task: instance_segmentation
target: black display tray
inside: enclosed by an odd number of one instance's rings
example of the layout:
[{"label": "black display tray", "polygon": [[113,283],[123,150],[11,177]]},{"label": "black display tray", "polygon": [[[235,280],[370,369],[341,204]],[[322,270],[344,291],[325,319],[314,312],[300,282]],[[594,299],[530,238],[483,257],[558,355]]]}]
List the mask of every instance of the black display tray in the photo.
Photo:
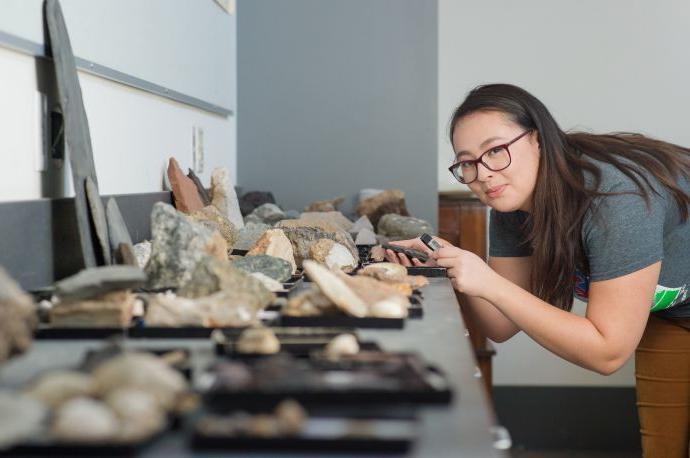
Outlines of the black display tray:
[{"label": "black display tray", "polygon": [[408,275],[418,275],[428,277],[447,277],[447,269],[442,267],[416,267],[407,267]]},{"label": "black display tray", "polygon": [[[34,338],[38,340],[43,339],[53,339],[57,340],[66,339],[102,339],[114,336],[120,336],[128,338],[208,338],[216,328],[198,327],[185,326],[179,327],[161,327],[133,326],[128,328],[98,327],[61,327],[39,326],[34,333]],[[241,328],[217,328],[220,329],[243,329]]]},{"label": "black display tray", "polygon": [[[205,386],[199,387],[203,394],[205,406],[216,411],[229,411],[246,406],[272,406],[284,399],[293,399],[307,406],[372,404],[448,404],[452,398],[452,392],[445,377],[439,369],[425,363],[417,354],[373,352],[361,352],[357,355],[345,357],[334,361],[323,358],[316,358],[314,354],[308,359],[299,359],[283,354],[257,359],[245,359],[228,362],[218,362],[204,373]],[[248,371],[251,379],[244,379],[243,386],[233,385],[237,379],[226,379],[226,374],[238,374],[238,369],[242,372]]]},{"label": "black display tray", "polygon": [[417,422],[413,420],[381,419],[317,418],[307,419],[303,432],[294,436],[275,438],[254,437],[241,436],[237,437],[204,435],[196,429],[191,439],[191,447],[196,450],[266,450],[290,452],[294,451],[353,452],[400,453],[408,452],[417,437]]},{"label": "black display tray", "polygon": [[403,329],[405,325],[405,318],[384,318],[366,317],[362,318],[340,314],[333,314],[329,315],[300,317],[284,315],[281,314],[276,321],[282,326],[291,326],[310,327],[314,326],[321,327],[342,327],[365,328],[388,329]]},{"label": "black display tray", "polygon": [[0,456],[13,457],[34,457],[41,456],[64,457],[82,456],[97,457],[132,457],[140,454],[157,439],[148,439],[144,441],[133,443],[107,443],[99,444],[63,443],[50,441],[25,443],[6,450],[0,450]]}]

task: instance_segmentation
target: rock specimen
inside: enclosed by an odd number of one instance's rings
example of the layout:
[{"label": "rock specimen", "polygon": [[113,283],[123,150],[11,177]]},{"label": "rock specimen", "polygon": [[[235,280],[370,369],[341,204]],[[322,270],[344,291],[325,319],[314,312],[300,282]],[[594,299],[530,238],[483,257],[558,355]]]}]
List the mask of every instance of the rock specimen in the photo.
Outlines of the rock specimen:
[{"label": "rock specimen", "polygon": [[95,250],[100,253],[102,260],[99,264],[109,265],[112,264],[112,260],[106,215],[97,185],[94,182],[88,175],[85,179],[85,189],[90,212],[90,219],[94,229],[98,242],[98,248]]},{"label": "rock specimen", "polygon": [[[48,415],[48,408],[38,400],[9,391],[0,391],[0,418],[4,420],[0,422],[0,450],[8,448],[34,437],[39,437],[43,430],[43,424]],[[4,419],[12,419],[8,422]]]},{"label": "rock specimen", "polygon": [[407,275],[405,267],[394,263],[377,263],[368,265],[357,272],[358,275],[369,276],[388,283],[396,288],[400,292],[408,296],[411,295],[413,289],[419,289],[429,284],[428,278],[421,276],[413,276]]},{"label": "rock specimen", "polygon": [[374,227],[369,219],[365,214],[355,221],[348,231],[352,234],[358,234],[362,229],[367,229],[373,232],[375,231]]},{"label": "rock specimen", "polygon": [[117,417],[120,424],[118,439],[125,442],[140,441],[149,437],[164,428],[166,420],[165,412],[159,405],[154,395],[149,392],[129,387],[122,387],[114,390],[108,394],[104,401]]},{"label": "rock specimen", "polygon": [[351,237],[345,231],[329,232],[313,227],[283,227],[283,231],[292,244],[296,263],[299,268],[302,264],[303,260],[310,258],[310,247],[320,239],[330,239],[341,244],[347,248],[355,259],[358,259],[359,253]]},{"label": "rock specimen", "polygon": [[128,327],[131,323],[136,296],[126,291],[117,291],[94,297],[89,299],[57,302],[50,311],[50,323],[56,327]]},{"label": "rock specimen", "polygon": [[211,201],[214,206],[218,208],[223,215],[238,229],[244,227],[244,222],[240,210],[238,198],[233,184],[230,179],[230,175],[226,167],[219,167],[213,170],[211,178]]},{"label": "rock specimen", "polygon": [[274,197],[271,192],[253,191],[244,194],[240,199],[240,208],[243,215],[247,215],[251,213],[255,209],[260,206],[264,204],[269,203],[275,204],[276,202]]},{"label": "rock specimen", "polygon": [[201,258],[207,255],[214,254],[220,259],[227,259],[227,245],[220,234],[193,222],[170,206],[159,201],[154,205],[151,217],[152,239],[152,253],[145,270],[149,276],[149,285],[153,288],[178,287],[188,281]]},{"label": "rock specimen", "polygon": [[299,434],[304,430],[307,418],[307,414],[300,404],[292,400],[285,400],[278,405],[272,414],[253,414],[239,413],[231,415],[206,415],[197,423],[197,428],[200,433],[209,437],[254,437],[278,439]]},{"label": "rock specimen", "polygon": [[358,215],[366,215],[374,226],[378,227],[379,220],[383,215],[391,213],[405,216],[409,216],[405,201],[405,195],[403,191],[395,189],[390,189],[374,195],[374,196],[361,200],[357,208]]},{"label": "rock specimen", "polygon": [[271,229],[271,226],[263,223],[246,223],[244,227],[238,231],[238,240],[234,246],[234,249],[241,250],[250,250],[267,230]]},{"label": "rock specimen", "polygon": [[370,277],[364,276],[351,276],[338,272],[335,274],[359,297],[368,305],[367,316],[383,318],[403,318],[407,316],[410,303],[406,295],[402,294],[394,287],[385,283]]},{"label": "rock specimen", "polygon": [[220,291],[198,299],[191,299],[177,296],[170,292],[157,294],[149,298],[145,319],[146,324],[150,326],[163,326],[168,327],[193,326],[214,328],[219,327],[242,327],[254,324],[258,321],[255,299],[248,295],[224,291]]},{"label": "rock specimen", "polygon": [[297,268],[293,245],[282,229],[271,229],[264,232],[255,245],[251,248],[247,254],[248,256],[267,255],[283,259],[289,263],[291,267],[291,274],[294,274]]},{"label": "rock specimen", "polygon": [[[256,208],[247,216],[256,218],[258,223],[259,222],[272,225],[285,218],[285,214],[282,209],[273,203],[266,203]],[[251,217],[249,221],[252,221]]]},{"label": "rock specimen", "polygon": [[141,269],[145,269],[146,265],[150,259],[152,246],[151,242],[147,240],[141,242],[134,245],[133,248],[136,259],[137,264]]},{"label": "rock specimen", "polygon": [[33,336],[33,331],[37,323],[36,307],[32,297],[22,291],[19,285],[0,266],[0,363],[12,356],[24,352],[30,347]]},{"label": "rock specimen", "polygon": [[[368,313],[368,308],[365,302],[356,294],[351,289],[341,278],[327,268],[316,262],[308,260],[304,262],[304,270],[311,280],[316,283],[323,293],[329,299],[342,310],[348,314],[357,317],[365,317]],[[347,276],[345,273],[341,275]]]},{"label": "rock specimen", "polygon": [[354,355],[358,353],[360,349],[357,339],[353,334],[340,334],[333,338],[326,346],[324,352],[327,358],[336,359],[342,356],[349,355]]},{"label": "rock specimen", "polygon": [[409,248],[404,247],[399,245],[386,243],[387,244],[382,244],[382,248],[386,250],[390,249],[395,252],[404,254],[410,259],[417,258],[420,262],[424,262],[428,261],[428,255],[426,252],[415,249]]},{"label": "rock specimen", "polygon": [[221,261],[206,256],[197,266],[187,282],[183,284],[179,290],[179,294],[184,297],[197,298],[204,297],[219,291],[223,291],[234,296],[242,297],[246,296],[246,300],[257,310],[262,309],[273,302],[275,295],[269,291],[256,279],[234,266],[228,261]]},{"label": "rock specimen", "polygon": [[404,240],[418,237],[424,233],[433,234],[433,229],[429,223],[423,220],[417,218],[392,214],[385,214],[380,220],[377,227],[378,233],[385,236],[391,240]]},{"label": "rock specimen", "polygon": [[366,228],[362,228],[356,235],[355,240],[355,245],[375,245],[377,242],[377,240],[375,232]]},{"label": "rock specimen", "polygon": [[61,301],[73,301],[92,298],[110,292],[119,290],[136,288],[144,285],[147,280],[147,275],[138,267],[121,265],[123,266],[108,266],[85,269],[74,275],[60,281],[55,284],[55,292]]},{"label": "rock specimen", "polygon": [[107,203],[106,208],[106,216],[110,248],[113,254],[113,263],[126,264],[122,251],[121,245],[127,245],[130,251],[133,245],[130,235],[115,198],[110,198]]},{"label": "rock specimen", "polygon": [[211,205],[211,198],[209,193],[202,183],[200,179],[194,172],[192,169],[188,169],[187,177],[194,183],[197,188],[200,197],[205,207],[206,206]]},{"label": "rock specimen", "polygon": [[66,402],[56,411],[51,431],[52,437],[58,441],[71,442],[94,443],[113,442],[117,439],[119,434],[120,424],[114,412],[102,402],[91,398],[79,397]]},{"label": "rock specimen", "polygon": [[370,251],[370,255],[369,256],[371,260],[378,263],[384,261],[386,258],[386,251],[381,245],[377,245],[373,247],[372,247]]},{"label": "rock specimen", "polygon": [[[303,212],[300,216],[298,221],[305,222],[301,225],[319,227],[319,223],[327,223],[346,232],[350,232],[353,226],[353,222],[346,217],[339,211],[331,211],[325,212]],[[322,228],[326,230],[332,230],[325,227]]]},{"label": "rock specimen", "polygon": [[[248,273],[259,272],[279,282],[286,282],[292,275],[293,271],[294,259],[292,264],[284,259],[270,255],[249,255],[232,262],[234,266]],[[287,242],[291,252],[292,248],[286,238]]]},{"label": "rock specimen", "polygon": [[343,196],[337,198],[329,200],[325,200],[317,201],[313,202],[306,207],[305,206],[304,212],[329,212],[336,211],[338,206],[345,200]]},{"label": "rock specimen", "polygon": [[266,289],[272,292],[280,292],[285,291],[283,284],[270,277],[269,277],[264,274],[260,272],[254,272],[250,274],[250,275],[260,281]]},{"label": "rock specimen", "polygon": [[184,213],[191,213],[205,207],[198,192],[197,187],[191,179],[185,176],[178,163],[174,158],[170,158],[167,173],[168,178],[172,189],[175,207],[180,211]]},{"label": "rock specimen", "polygon": [[310,246],[309,258],[313,260],[324,264],[331,269],[338,269],[347,272],[353,271],[358,266],[358,260],[353,257],[346,247],[329,239],[320,239]]},{"label": "rock specimen", "polygon": [[280,350],[280,343],[272,329],[264,327],[251,327],[242,332],[235,346],[237,352],[245,354],[261,354],[265,355],[278,353]]},{"label": "rock specimen", "polygon": [[47,373],[31,384],[28,388],[24,390],[24,395],[37,400],[49,407],[55,409],[68,400],[77,397],[89,396],[93,394],[94,388],[91,376],[82,372],[67,370],[55,370]]},{"label": "rock specimen", "polygon": [[331,313],[335,313],[339,310],[332,301],[321,292],[320,288],[313,285],[302,289],[290,295],[287,304],[281,313],[291,316],[318,316]]},{"label": "rock specimen", "polygon": [[298,211],[293,209],[292,209],[285,211],[285,215],[286,219],[298,219],[302,213]]},{"label": "rock specimen", "polygon": [[236,226],[226,217],[221,212],[215,205],[209,205],[188,215],[190,219],[212,230],[218,231],[223,237],[227,245],[228,250],[232,250],[239,236]]}]

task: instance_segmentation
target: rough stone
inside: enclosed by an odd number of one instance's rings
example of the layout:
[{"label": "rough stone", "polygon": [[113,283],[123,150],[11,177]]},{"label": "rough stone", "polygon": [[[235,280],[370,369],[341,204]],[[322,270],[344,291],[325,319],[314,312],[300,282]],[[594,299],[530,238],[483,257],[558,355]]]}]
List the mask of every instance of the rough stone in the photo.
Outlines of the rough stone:
[{"label": "rough stone", "polygon": [[229,171],[224,167],[219,167],[213,170],[211,178],[211,203],[218,208],[225,217],[229,219],[232,224],[239,229],[243,227],[244,223],[240,209],[237,195],[233,184],[231,181]]},{"label": "rough stone", "polygon": [[348,231],[352,234],[358,234],[362,229],[367,229],[373,232],[375,231],[375,229],[368,217],[364,215],[357,219]]},{"label": "rough stone", "polygon": [[170,292],[156,294],[150,297],[145,319],[146,324],[150,326],[168,326],[172,327],[187,326],[214,327],[242,327],[258,323],[256,301],[254,297],[247,293],[236,293],[229,291],[219,291],[198,299],[193,299],[177,296]]},{"label": "rough stone", "polygon": [[292,276],[293,270],[293,265],[285,259],[269,255],[261,254],[263,255],[249,255],[232,262],[234,266],[248,273],[259,272],[279,282],[285,282]]},{"label": "rough stone", "polygon": [[101,295],[113,291],[136,288],[144,285],[147,281],[147,277],[143,270],[138,267],[121,265],[123,266],[108,266],[86,269],[70,277],[63,279],[55,284],[55,293],[63,301],[70,301],[87,299]]},{"label": "rough stone", "polygon": [[358,353],[360,349],[357,339],[353,334],[339,334],[330,341],[326,346],[324,350],[324,353],[328,358],[337,359],[343,356],[354,355]]},{"label": "rough stone", "polygon": [[192,221],[169,205],[159,202],[154,205],[151,217],[152,243],[152,251],[150,259],[146,267],[146,271],[149,276],[149,285],[153,288],[178,287],[187,281],[191,276],[198,262],[205,256],[212,253],[216,253],[219,259],[227,259],[227,246],[224,253],[219,253],[224,247],[218,247],[218,237],[224,245],[224,240],[220,234]]},{"label": "rough stone", "polygon": [[322,291],[316,285],[311,285],[301,289],[290,295],[287,304],[282,313],[289,316],[319,316],[325,314],[334,313],[339,310],[332,301],[322,293]]},{"label": "rough stone", "polygon": [[349,276],[340,272],[341,276],[318,263],[314,261],[306,260],[304,263],[304,268],[306,273],[313,282],[319,287],[323,294],[335,304],[341,310],[350,315],[358,317],[365,317],[368,313],[368,308],[366,303],[343,281],[342,276],[349,277]]},{"label": "rough stone", "polygon": [[405,195],[403,191],[395,189],[390,189],[363,200],[359,204],[356,212],[360,215],[366,215],[374,226],[378,227],[379,220],[383,215],[392,213],[407,216],[409,215],[405,201]]},{"label": "rough stone", "polygon": [[299,218],[301,214],[302,213],[297,210],[292,209],[285,211],[285,215],[286,219],[297,219]]},{"label": "rough stone", "polygon": [[293,245],[281,229],[270,229],[265,231],[253,247],[247,252],[247,256],[267,255],[283,259],[289,263],[291,267],[291,274],[295,274],[297,267],[294,252]]},{"label": "rough stone", "polygon": [[263,354],[265,355],[278,353],[281,347],[280,342],[272,329],[264,327],[252,327],[243,331],[240,335],[236,343],[236,349],[238,353],[247,354]]},{"label": "rough stone", "polygon": [[236,227],[229,219],[225,217],[217,207],[213,205],[210,205],[190,214],[189,218],[193,221],[197,222],[212,230],[216,230],[222,235],[226,242],[228,250],[231,250],[235,245],[239,237],[238,231]]},{"label": "rough stone", "polygon": [[274,197],[271,192],[258,191],[252,191],[244,194],[240,199],[240,208],[243,215],[248,215],[255,209],[260,206],[264,204],[269,203],[275,204],[276,202]]},{"label": "rough stone", "polygon": [[362,228],[357,234],[355,240],[355,245],[375,245],[377,242],[376,234],[371,230],[366,228]]},{"label": "rough stone", "polygon": [[110,247],[113,251],[118,250],[121,244],[133,245],[132,240],[116,200],[113,198],[109,198],[106,207],[106,218],[108,226],[108,234],[110,243]]},{"label": "rough stone", "polygon": [[253,272],[249,274],[258,280],[263,284],[265,288],[272,292],[279,292],[286,291],[282,283],[260,272]]},{"label": "rough stone", "polygon": [[263,223],[270,224],[274,224],[283,219],[285,219],[285,214],[282,209],[275,204],[271,203],[266,203],[256,208],[248,217],[252,215],[259,218]]},{"label": "rough stone", "polygon": [[244,221],[245,225],[254,224],[265,224],[261,218],[255,214],[252,213],[244,217]]},{"label": "rough stone", "polygon": [[399,292],[397,288],[391,285],[368,276],[351,276],[337,272],[336,275],[356,294],[368,305],[368,316],[383,318],[402,318],[407,316],[407,312],[410,304],[407,296]]},{"label": "rough stone", "polygon": [[205,207],[206,206],[211,205],[211,198],[209,193],[202,183],[200,179],[194,172],[191,168],[188,171],[187,177],[194,182],[200,197]]},{"label": "rough stone", "polygon": [[152,246],[151,242],[147,240],[141,242],[134,245],[133,248],[136,259],[137,264],[141,269],[145,269],[146,265],[150,259]]},{"label": "rough stone", "polygon": [[433,234],[433,229],[429,223],[423,220],[417,218],[395,214],[385,214],[380,220],[377,227],[378,233],[387,237],[391,240],[403,240],[412,239],[420,236],[425,233]]},{"label": "rough stone", "polygon": [[238,233],[238,239],[234,246],[235,249],[242,250],[248,250],[252,248],[266,231],[270,229],[272,226],[261,223],[247,223]]},{"label": "rough stone", "polygon": [[234,266],[228,261],[222,261],[206,256],[196,267],[188,281],[181,286],[179,292],[180,296],[195,298],[207,296],[218,291],[225,291],[231,294],[238,295],[246,294],[250,299],[255,309],[262,309],[273,302],[275,295],[266,289],[261,282]]},{"label": "rough stone", "polygon": [[0,393],[0,418],[5,419],[11,419],[11,421],[4,421],[0,422],[0,450],[5,450],[10,448],[14,445],[21,443],[29,439],[37,437],[44,433],[44,424],[49,414],[49,410],[47,406],[38,400],[17,393],[9,390],[2,390]]},{"label": "rough stone", "polygon": [[98,187],[90,177],[86,177],[85,182],[86,196],[88,201],[90,212],[90,218],[95,229],[96,236],[98,241],[98,248],[96,251],[101,253],[102,261],[106,266],[112,264],[112,259],[106,214],[99,192]]},{"label": "rough stone", "polygon": [[382,189],[365,188],[360,190],[359,195],[359,202],[361,202],[365,200],[381,193],[385,191]]},{"label": "rough stone", "polygon": [[354,242],[349,234],[343,231],[329,232],[316,227],[283,227],[283,231],[292,244],[296,263],[301,268],[303,260],[310,258],[310,247],[320,239],[330,239],[335,241],[346,247],[355,259],[358,259],[359,254]]},{"label": "rough stone", "polygon": [[175,158],[170,158],[167,173],[168,178],[172,189],[175,207],[180,211],[184,213],[191,213],[204,207],[204,204],[198,192],[197,187],[193,181],[184,174]]},{"label": "rough stone", "polygon": [[22,353],[28,349],[32,343],[33,331],[37,324],[36,308],[32,297],[24,292],[16,282],[10,277],[4,269],[0,266],[0,363],[13,355]]},{"label": "rough stone", "polygon": [[331,269],[335,269],[342,270],[346,272],[351,272],[358,266],[358,260],[353,257],[346,247],[330,239],[321,239],[310,246],[310,259],[324,264]]},{"label": "rough stone", "polygon": [[127,291],[117,291],[83,300],[61,301],[55,304],[50,311],[50,323],[56,327],[128,327],[132,320],[135,296]]},{"label": "rough stone", "polygon": [[329,212],[336,211],[338,206],[343,202],[345,198],[341,196],[337,198],[328,200],[322,200],[313,202],[304,208],[304,212]]},{"label": "rough stone", "polygon": [[[299,220],[307,222],[326,222],[331,224],[338,228],[350,233],[353,223],[339,211],[325,211],[323,212],[305,212],[301,214]],[[315,225],[313,224],[304,224],[307,225]]]}]

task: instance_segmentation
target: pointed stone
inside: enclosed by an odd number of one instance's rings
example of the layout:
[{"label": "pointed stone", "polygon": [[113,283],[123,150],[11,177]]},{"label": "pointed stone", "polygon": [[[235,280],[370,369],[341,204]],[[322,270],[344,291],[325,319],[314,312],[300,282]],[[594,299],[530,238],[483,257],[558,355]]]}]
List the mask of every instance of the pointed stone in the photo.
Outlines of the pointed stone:
[{"label": "pointed stone", "polygon": [[194,172],[192,169],[188,169],[187,177],[192,180],[197,188],[200,197],[205,206],[211,205],[211,198],[209,193],[202,183],[200,179]]},{"label": "pointed stone", "polygon": [[377,242],[376,234],[371,230],[366,228],[362,228],[356,236],[355,241],[355,245],[375,245]]},{"label": "pointed stone", "polygon": [[352,234],[358,234],[361,230],[366,229],[371,230],[369,231],[375,232],[375,229],[368,217],[365,214],[356,221],[348,231]]},{"label": "pointed stone", "polygon": [[220,233],[226,241],[228,249],[231,250],[237,241],[238,237],[238,231],[233,223],[221,213],[219,209],[213,205],[210,205],[196,211],[189,215],[190,219]]},{"label": "pointed stone", "polygon": [[107,203],[106,208],[106,218],[108,225],[108,233],[111,249],[116,250],[121,244],[125,244],[131,247],[133,244],[128,230],[117,203],[114,198],[110,198]]},{"label": "pointed stone", "polygon": [[173,193],[175,208],[184,213],[191,213],[204,207],[204,205],[199,194],[196,186],[192,180],[187,177],[181,169],[178,163],[174,158],[170,158],[167,173]]},{"label": "pointed stone", "polygon": [[326,267],[314,261],[306,260],[304,263],[304,270],[311,280],[317,285],[324,295],[334,303],[340,309],[350,315],[358,317],[365,317],[368,313],[368,308],[365,302],[340,278]]},{"label": "pointed stone", "polygon": [[285,234],[281,229],[270,229],[263,233],[263,234],[252,248],[248,251],[247,256],[267,255],[283,259],[289,263],[294,274],[297,268],[297,265],[294,253],[294,246]]},{"label": "pointed stone", "polygon": [[90,177],[86,177],[85,181],[86,195],[89,206],[91,218],[98,242],[98,247],[104,264],[108,265],[112,264],[111,250],[108,232],[108,228],[105,211],[103,205],[97,186]]},{"label": "pointed stone", "polygon": [[224,215],[234,224],[236,228],[241,229],[245,225],[240,211],[239,202],[233,183],[231,181],[229,171],[224,167],[219,167],[213,170],[211,178],[211,192],[212,204],[218,208],[221,212]]}]

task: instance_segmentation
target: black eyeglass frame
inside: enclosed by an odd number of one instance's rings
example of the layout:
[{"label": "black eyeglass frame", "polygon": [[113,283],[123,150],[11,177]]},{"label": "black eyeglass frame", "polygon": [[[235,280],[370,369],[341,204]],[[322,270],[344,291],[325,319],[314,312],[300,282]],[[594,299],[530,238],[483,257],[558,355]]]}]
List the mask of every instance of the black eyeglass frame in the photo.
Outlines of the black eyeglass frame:
[{"label": "black eyeglass frame", "polygon": [[[479,174],[478,167],[480,163],[489,170],[494,171],[499,171],[504,170],[510,166],[512,162],[512,156],[510,152],[509,147],[529,133],[533,131],[533,129],[528,129],[512,140],[504,144],[493,146],[480,155],[477,159],[471,160],[458,161],[449,167],[448,169],[455,179],[464,184],[468,184],[477,180]],[[483,159],[485,155],[497,149],[505,149],[508,155],[508,164],[504,167],[497,169],[491,168]],[[457,169],[464,164],[469,164],[470,162],[474,165],[476,172],[475,179],[468,181],[464,181],[460,174],[456,174]]]}]

